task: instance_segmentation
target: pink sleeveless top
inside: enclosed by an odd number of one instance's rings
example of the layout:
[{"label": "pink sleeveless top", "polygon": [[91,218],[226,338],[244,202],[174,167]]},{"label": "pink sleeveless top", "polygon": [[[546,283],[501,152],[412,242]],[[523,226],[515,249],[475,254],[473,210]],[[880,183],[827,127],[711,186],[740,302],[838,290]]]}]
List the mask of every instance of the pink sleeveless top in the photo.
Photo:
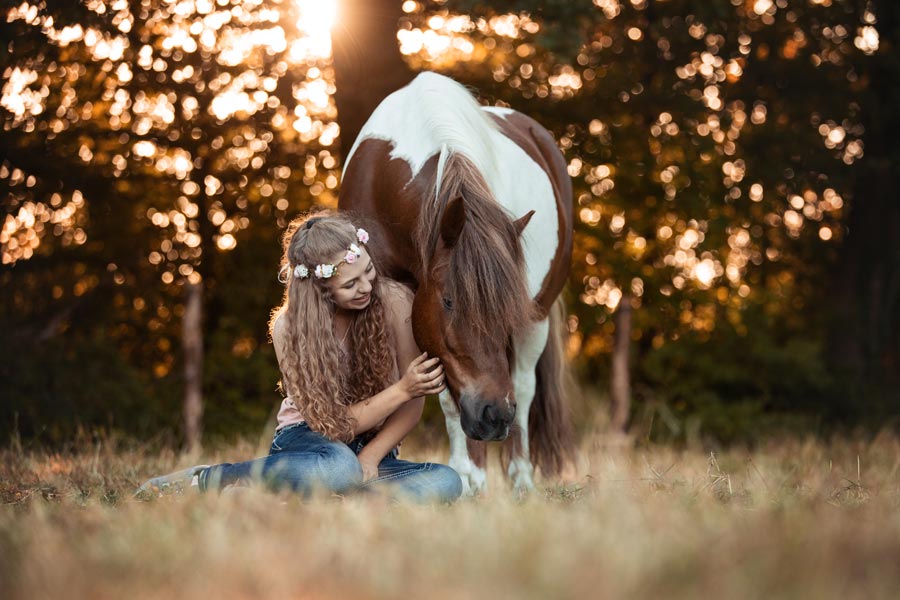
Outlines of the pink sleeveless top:
[{"label": "pink sleeveless top", "polygon": [[277,415],[277,423],[276,432],[292,424],[304,422],[304,419],[301,413],[294,403],[290,396],[283,398],[283,400]]}]

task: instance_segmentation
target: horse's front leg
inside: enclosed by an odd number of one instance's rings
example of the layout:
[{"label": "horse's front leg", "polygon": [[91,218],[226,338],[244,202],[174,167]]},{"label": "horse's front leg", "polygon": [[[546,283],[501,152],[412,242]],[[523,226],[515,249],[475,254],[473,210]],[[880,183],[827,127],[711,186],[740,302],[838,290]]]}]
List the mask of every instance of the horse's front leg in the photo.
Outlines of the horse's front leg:
[{"label": "horse's front leg", "polygon": [[516,428],[512,434],[516,437],[510,440],[510,460],[507,472],[517,496],[523,496],[534,490],[533,467],[530,458],[528,427],[529,414],[536,384],[535,378],[532,373],[530,382],[526,381],[519,383],[519,379],[529,379],[526,375],[517,377],[515,388],[517,400],[516,417]]},{"label": "horse's front leg", "polygon": [[463,494],[470,496],[486,491],[486,475],[483,462],[480,466],[470,457],[467,441],[467,437],[462,430],[459,411],[449,392],[445,390],[439,394],[440,404],[444,413],[449,439],[450,451],[449,466],[459,474],[463,485]]},{"label": "horse's front leg", "polygon": [[529,414],[536,390],[536,365],[547,343],[549,328],[549,319],[545,319],[514,338],[515,362],[513,374],[514,390],[517,403],[515,419],[518,438],[512,442],[508,470],[515,492],[519,495],[524,495],[534,490],[533,467],[530,457],[529,436]]}]

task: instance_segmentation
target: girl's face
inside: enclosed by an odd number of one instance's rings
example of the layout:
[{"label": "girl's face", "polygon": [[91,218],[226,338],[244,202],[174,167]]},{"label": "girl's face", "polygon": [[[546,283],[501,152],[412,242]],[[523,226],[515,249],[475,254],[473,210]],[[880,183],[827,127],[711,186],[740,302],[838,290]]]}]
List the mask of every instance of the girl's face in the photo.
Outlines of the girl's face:
[{"label": "girl's face", "polygon": [[[375,267],[364,246],[359,257],[353,264],[345,263],[339,265],[336,275],[327,281],[336,307],[346,310],[362,310],[369,305],[374,282],[377,276]],[[334,258],[334,265],[343,259],[344,255]]]}]

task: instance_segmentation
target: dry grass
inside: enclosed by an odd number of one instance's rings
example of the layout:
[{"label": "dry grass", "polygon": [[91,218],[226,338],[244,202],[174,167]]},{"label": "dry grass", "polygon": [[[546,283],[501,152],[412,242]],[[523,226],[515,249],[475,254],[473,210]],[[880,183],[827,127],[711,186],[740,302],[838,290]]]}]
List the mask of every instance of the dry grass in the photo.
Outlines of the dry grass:
[{"label": "dry grass", "polygon": [[[187,457],[122,450],[107,442],[68,456],[12,449],[0,453],[0,591],[3,598],[400,598],[695,598],[900,598],[900,520],[898,484],[900,440],[883,435],[873,441],[783,441],[750,451],[733,450],[713,455],[707,449],[604,449],[593,443],[585,447],[583,473],[577,485],[547,487],[523,502],[512,498],[494,467],[491,496],[446,507],[401,506],[370,499],[322,499],[305,503],[294,498],[261,493],[229,496],[186,496],[139,503],[129,495],[142,478],[193,462]],[[210,460],[249,458],[258,451],[249,444],[239,444],[201,457]],[[442,452],[426,449],[406,454],[437,460]]]}]

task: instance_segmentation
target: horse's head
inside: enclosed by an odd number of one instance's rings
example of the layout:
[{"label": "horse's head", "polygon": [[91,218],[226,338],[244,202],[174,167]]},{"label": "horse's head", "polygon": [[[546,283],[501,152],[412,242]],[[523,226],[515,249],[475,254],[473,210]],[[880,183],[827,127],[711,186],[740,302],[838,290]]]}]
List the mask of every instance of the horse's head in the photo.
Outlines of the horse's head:
[{"label": "horse's head", "polygon": [[525,281],[519,236],[532,216],[533,210],[514,222],[499,212],[490,217],[495,223],[485,224],[484,215],[469,215],[463,196],[457,196],[448,202],[442,215],[425,271],[421,276],[413,307],[413,327],[418,345],[431,355],[440,357],[444,366],[448,388],[460,411],[462,429],[468,437],[478,440],[501,440],[506,438],[515,415],[516,405],[512,382],[512,336],[516,329],[527,325],[533,317],[534,306]]}]

